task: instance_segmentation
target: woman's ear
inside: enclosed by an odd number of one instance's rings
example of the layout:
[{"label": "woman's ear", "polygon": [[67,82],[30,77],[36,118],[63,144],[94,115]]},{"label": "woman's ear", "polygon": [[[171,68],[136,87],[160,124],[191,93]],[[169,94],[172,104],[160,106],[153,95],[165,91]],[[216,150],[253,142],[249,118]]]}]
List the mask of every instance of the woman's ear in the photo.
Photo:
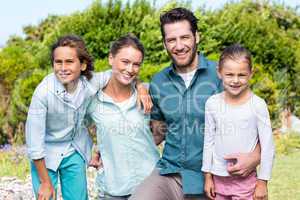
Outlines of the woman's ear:
[{"label": "woman's ear", "polygon": [[110,52],[108,57],[109,65],[112,66],[113,64],[113,59],[114,59],[112,54]]}]

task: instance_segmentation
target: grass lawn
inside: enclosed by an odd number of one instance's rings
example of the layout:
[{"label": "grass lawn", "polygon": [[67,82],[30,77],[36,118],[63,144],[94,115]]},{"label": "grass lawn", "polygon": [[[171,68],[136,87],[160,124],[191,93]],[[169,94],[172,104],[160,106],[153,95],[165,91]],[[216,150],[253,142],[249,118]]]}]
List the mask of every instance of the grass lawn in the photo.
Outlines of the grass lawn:
[{"label": "grass lawn", "polygon": [[26,178],[29,174],[29,162],[27,158],[22,154],[18,153],[17,151],[13,151],[5,152],[0,151],[0,177],[7,176],[12,176],[17,177],[23,180],[27,179]]},{"label": "grass lawn", "polygon": [[[276,140],[276,145],[277,153],[273,169],[273,174],[272,179],[269,184],[269,200],[300,200],[300,136],[288,135]],[[27,159],[23,154],[16,151],[0,151],[0,177],[7,176],[13,176],[18,177],[21,179],[25,179],[29,174],[29,163]]]},{"label": "grass lawn", "polygon": [[272,200],[300,200],[300,150],[299,150],[292,152],[287,155],[277,155],[275,161],[273,171],[272,179],[269,184],[269,199]]}]

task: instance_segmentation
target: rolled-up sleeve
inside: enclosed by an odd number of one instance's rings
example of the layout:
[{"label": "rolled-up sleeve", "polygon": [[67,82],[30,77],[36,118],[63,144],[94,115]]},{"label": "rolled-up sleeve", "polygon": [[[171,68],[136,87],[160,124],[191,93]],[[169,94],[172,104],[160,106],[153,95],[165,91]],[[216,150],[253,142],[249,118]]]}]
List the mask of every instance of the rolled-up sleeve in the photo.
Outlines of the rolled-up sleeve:
[{"label": "rolled-up sleeve", "polygon": [[42,89],[38,87],[35,91],[32,98],[30,106],[28,111],[26,125],[25,133],[26,139],[26,144],[29,158],[33,160],[44,158],[46,155],[45,150],[45,146],[46,124],[46,115],[47,111],[46,98],[42,98],[39,94],[39,90]]},{"label": "rolled-up sleeve", "polygon": [[98,91],[100,89],[104,88],[108,83],[108,82],[110,79],[112,75],[112,70],[106,70],[108,71],[100,72],[93,73],[93,76],[91,80],[90,81],[91,85]]}]

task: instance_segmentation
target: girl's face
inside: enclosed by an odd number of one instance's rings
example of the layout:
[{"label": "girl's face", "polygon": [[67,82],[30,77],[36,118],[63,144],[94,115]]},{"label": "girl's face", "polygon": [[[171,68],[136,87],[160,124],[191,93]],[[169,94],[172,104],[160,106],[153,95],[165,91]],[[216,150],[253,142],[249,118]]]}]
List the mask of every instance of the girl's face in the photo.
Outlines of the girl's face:
[{"label": "girl's face", "polygon": [[220,66],[218,70],[218,75],[220,79],[222,79],[225,92],[227,92],[228,95],[232,97],[239,97],[243,95],[247,90],[249,85],[248,83],[252,75],[252,72],[247,62],[243,61],[242,59],[236,60],[227,59],[223,64],[223,66]]},{"label": "girl's face", "polygon": [[59,81],[60,81],[65,87],[71,84],[73,84],[79,79],[81,72],[85,70],[86,69],[86,65],[81,63],[77,55],[76,49],[66,46],[61,46],[63,47],[59,47],[54,50],[54,57],[53,64],[54,72]]},{"label": "girl's face", "polygon": [[113,74],[112,76],[120,83],[124,85],[128,85],[132,83],[132,81],[136,78],[138,74],[143,60],[143,56],[141,52],[135,48],[131,46],[127,46],[129,47],[124,47],[120,49],[116,55],[109,54],[109,63],[112,67]]}]

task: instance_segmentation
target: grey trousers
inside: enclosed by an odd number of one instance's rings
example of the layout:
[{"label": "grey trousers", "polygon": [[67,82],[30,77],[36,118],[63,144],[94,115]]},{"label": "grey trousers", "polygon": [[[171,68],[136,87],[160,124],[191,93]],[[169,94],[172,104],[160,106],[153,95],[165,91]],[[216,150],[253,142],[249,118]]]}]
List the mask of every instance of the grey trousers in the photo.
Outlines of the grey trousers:
[{"label": "grey trousers", "polygon": [[156,168],[151,174],[151,175],[144,180],[136,189],[129,199],[130,200],[207,200],[209,199],[204,196],[185,196],[183,193],[181,179],[180,175],[174,174],[175,175],[162,176],[160,175],[158,170]]}]

